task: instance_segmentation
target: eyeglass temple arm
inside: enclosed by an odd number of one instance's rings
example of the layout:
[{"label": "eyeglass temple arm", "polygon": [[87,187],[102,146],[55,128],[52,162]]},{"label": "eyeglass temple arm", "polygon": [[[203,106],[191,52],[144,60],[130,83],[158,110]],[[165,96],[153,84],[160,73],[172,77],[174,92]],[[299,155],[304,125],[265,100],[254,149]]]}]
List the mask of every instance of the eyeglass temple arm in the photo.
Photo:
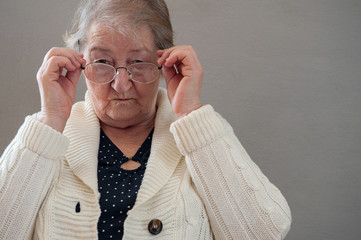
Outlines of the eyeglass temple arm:
[{"label": "eyeglass temple arm", "polygon": [[[80,48],[80,39],[77,40],[78,46],[78,51],[79,53],[81,49]],[[85,70],[85,67],[82,65],[79,67],[83,70]]]}]

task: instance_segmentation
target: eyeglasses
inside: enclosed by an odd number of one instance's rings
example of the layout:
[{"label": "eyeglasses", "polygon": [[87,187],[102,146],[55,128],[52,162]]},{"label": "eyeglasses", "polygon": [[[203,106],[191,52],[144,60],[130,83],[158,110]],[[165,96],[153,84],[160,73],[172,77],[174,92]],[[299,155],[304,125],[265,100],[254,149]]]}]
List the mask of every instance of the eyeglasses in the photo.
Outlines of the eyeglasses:
[{"label": "eyeglasses", "polygon": [[84,66],[80,67],[84,70],[85,77],[90,81],[96,84],[106,84],[114,80],[119,73],[119,69],[124,69],[127,73],[132,81],[143,84],[149,84],[153,82],[160,77],[160,69],[162,69],[162,66],[157,66],[156,64],[147,62],[136,62],[138,63],[131,64],[126,67],[118,67],[116,68],[111,65],[104,63],[89,63]]}]

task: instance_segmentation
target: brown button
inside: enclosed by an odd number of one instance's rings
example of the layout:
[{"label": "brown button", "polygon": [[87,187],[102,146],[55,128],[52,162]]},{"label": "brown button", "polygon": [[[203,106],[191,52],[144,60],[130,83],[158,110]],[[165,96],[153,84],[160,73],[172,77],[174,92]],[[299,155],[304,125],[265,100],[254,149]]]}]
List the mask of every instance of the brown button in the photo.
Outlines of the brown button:
[{"label": "brown button", "polygon": [[162,227],[163,225],[161,221],[157,219],[154,219],[150,221],[148,225],[148,229],[151,234],[155,235],[159,234],[162,230]]}]

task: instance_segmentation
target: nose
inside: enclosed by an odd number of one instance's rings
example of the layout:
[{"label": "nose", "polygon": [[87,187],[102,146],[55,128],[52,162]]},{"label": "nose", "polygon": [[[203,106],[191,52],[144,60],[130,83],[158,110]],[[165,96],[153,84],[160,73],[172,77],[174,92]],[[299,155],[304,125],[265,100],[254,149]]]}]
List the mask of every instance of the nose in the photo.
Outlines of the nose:
[{"label": "nose", "polygon": [[118,92],[125,92],[130,89],[133,85],[133,82],[130,77],[128,70],[126,68],[120,67],[122,68],[117,68],[117,72],[114,79],[111,84],[112,88],[113,88]]}]

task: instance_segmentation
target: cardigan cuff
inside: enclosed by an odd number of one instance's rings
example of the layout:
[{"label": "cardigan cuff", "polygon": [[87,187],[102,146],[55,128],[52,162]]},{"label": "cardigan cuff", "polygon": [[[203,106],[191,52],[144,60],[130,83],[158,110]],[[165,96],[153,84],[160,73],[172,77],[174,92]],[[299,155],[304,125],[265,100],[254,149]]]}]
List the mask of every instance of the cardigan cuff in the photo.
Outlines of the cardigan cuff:
[{"label": "cardigan cuff", "polygon": [[69,143],[69,139],[59,132],[47,125],[42,123],[36,119],[36,114],[26,117],[25,121],[18,131],[17,136],[18,140],[28,149],[46,158],[53,159],[58,159],[66,154]]},{"label": "cardigan cuff", "polygon": [[217,113],[216,113],[211,105],[205,105],[198,109],[172,123],[170,129],[174,137],[179,150],[184,155],[186,155],[193,151],[210,143],[220,138],[230,126],[227,123],[225,126],[225,120]]}]

